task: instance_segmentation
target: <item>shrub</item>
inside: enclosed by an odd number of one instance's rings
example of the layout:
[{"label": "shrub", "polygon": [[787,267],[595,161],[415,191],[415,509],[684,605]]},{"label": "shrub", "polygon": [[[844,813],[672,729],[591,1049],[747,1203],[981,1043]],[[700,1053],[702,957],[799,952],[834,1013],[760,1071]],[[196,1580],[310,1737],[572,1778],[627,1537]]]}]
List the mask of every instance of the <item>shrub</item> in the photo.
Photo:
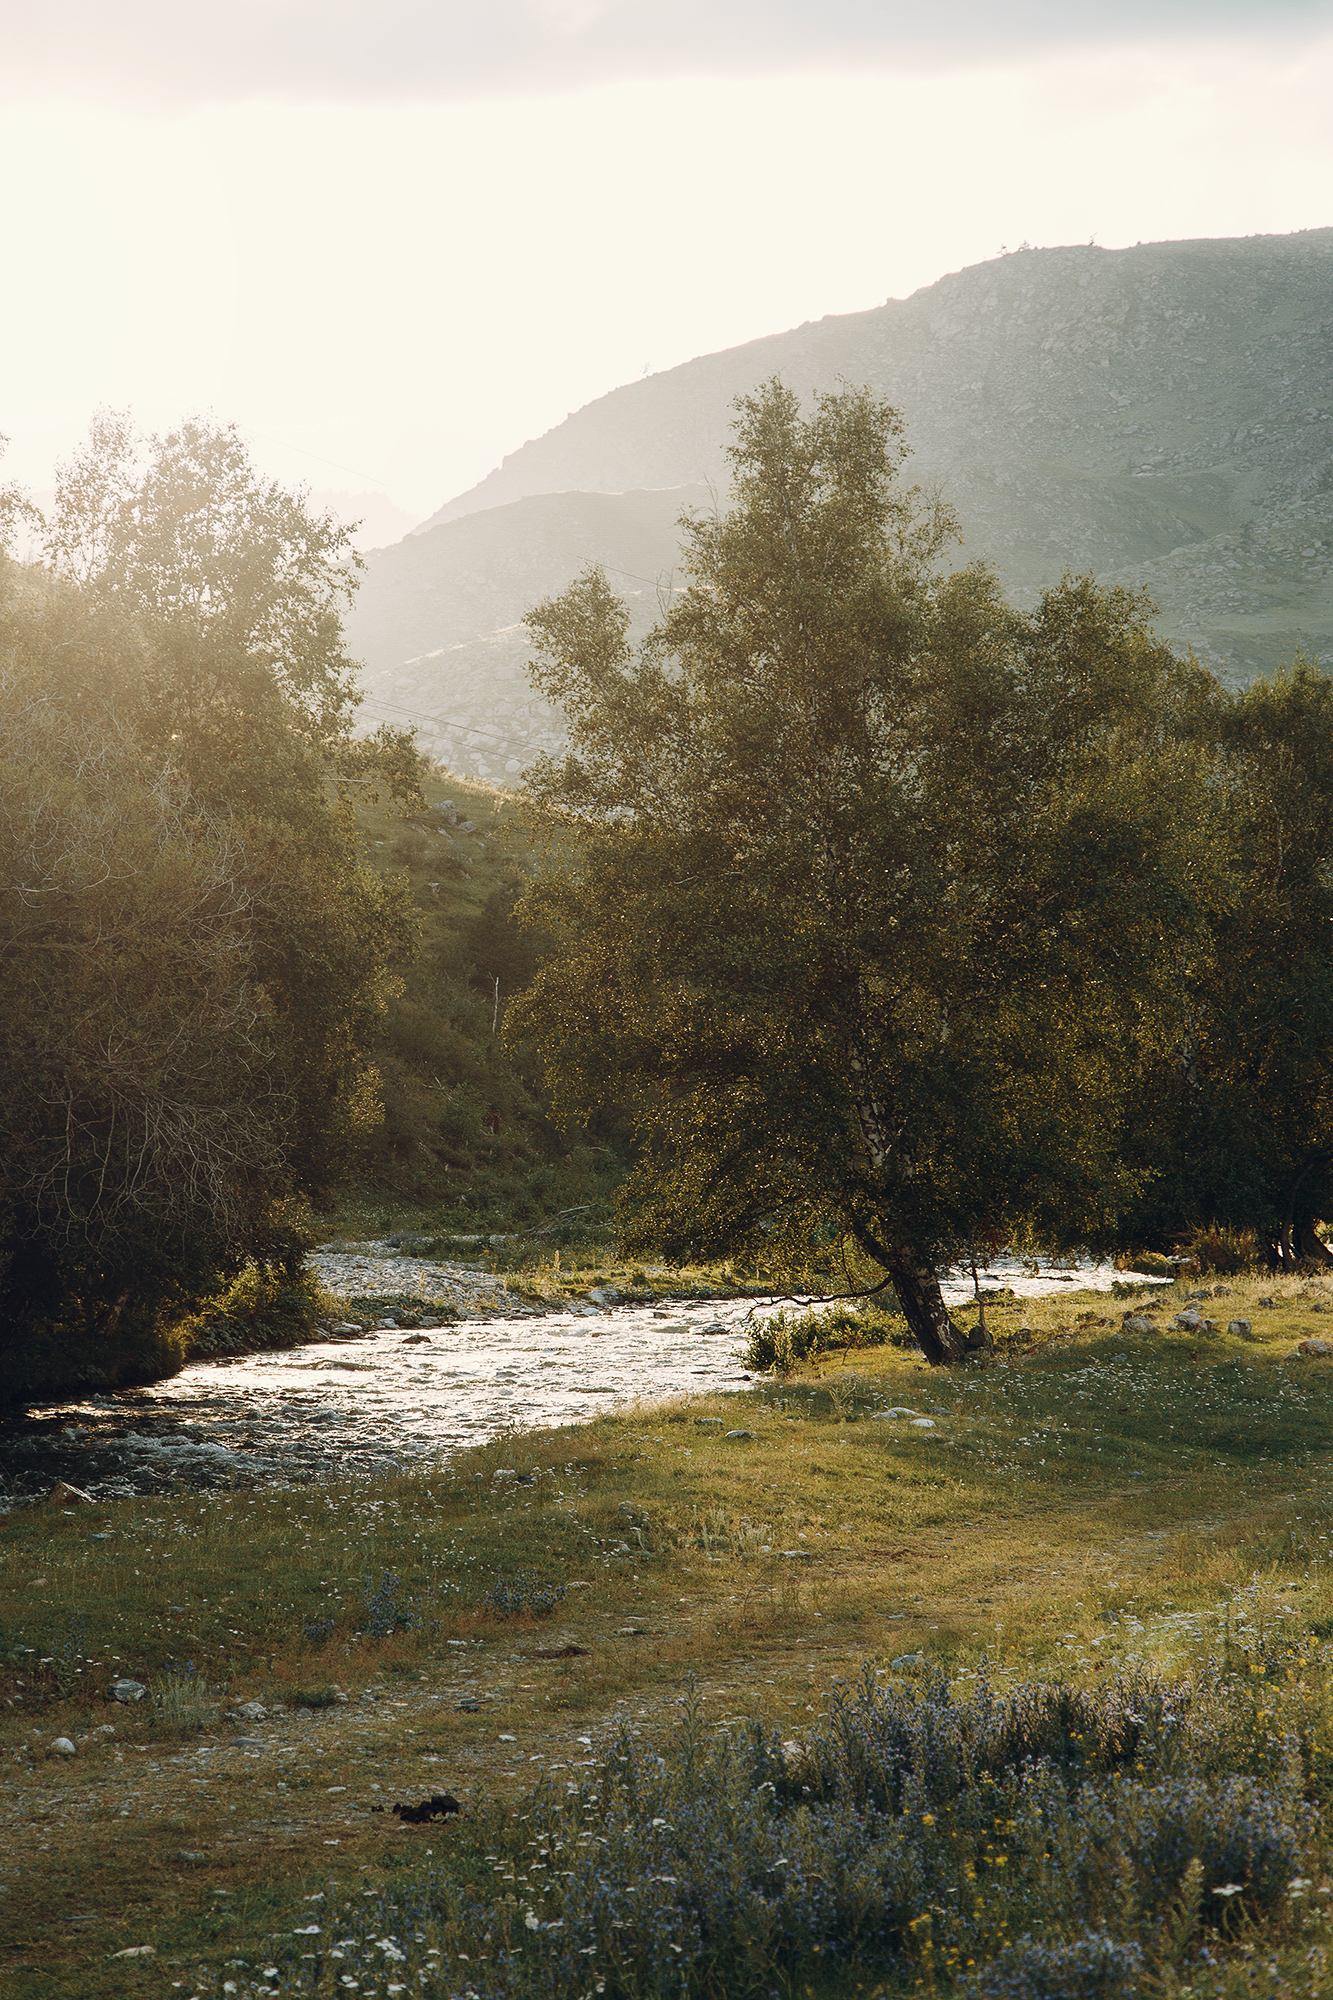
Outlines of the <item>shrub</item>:
[{"label": "shrub", "polygon": [[150,1689],[150,1696],[157,1718],[168,1731],[186,1734],[209,1727],[217,1720],[218,1700],[190,1664],[183,1669],[168,1671],[155,1680]]},{"label": "shrub", "polygon": [[[984,1681],[958,1696],[940,1673],[880,1681],[869,1667],[799,1745],[755,1725],[714,1733],[692,1691],[667,1742],[646,1741],[624,1717],[581,1766],[542,1780],[517,1815],[482,1807],[449,1875],[430,1874],[397,1897],[359,1908],[329,1899],[321,1921],[341,1952],[340,1983],[374,1987],[391,1955],[395,1987],[412,1991],[443,1973],[448,1991],[486,2000],[556,2000],[594,1993],[612,2000],[754,2000],[777,1991],[844,1991],[888,1977],[894,1991],[962,1989],[973,2000],[1124,2000],[1159,1987],[1156,1968],[1187,1950],[1201,1920],[1215,1954],[1233,1893],[1252,1922],[1279,1911],[1317,1832],[1315,1817],[1289,1776],[1279,1785],[1221,1765],[1224,1714],[1242,1718],[1250,1691],[1211,1666],[1205,1693],[1142,1669],[1099,1689],[1021,1685],[1001,1694]],[[261,1988],[236,1980],[239,1994],[310,1992],[310,1974],[294,1952]]]},{"label": "shrub", "polygon": [[858,1307],[839,1305],[829,1310],[812,1310],[790,1318],[784,1310],[753,1324],[746,1351],[746,1364],[757,1371],[787,1374],[802,1363],[830,1351],[858,1350],[890,1344],[910,1347],[915,1343],[901,1316],[887,1306],[868,1304]]},{"label": "shrub", "polygon": [[318,1279],[309,1270],[266,1269],[252,1262],[184,1328],[186,1359],[282,1350],[308,1341],[321,1315],[323,1299]]},{"label": "shrub", "polygon": [[1069,1944],[1038,1942],[1027,1936],[1008,1946],[989,1967],[966,1984],[964,1991],[977,2000],[1125,2000],[1139,1991],[1139,1981],[1144,1969],[1144,1954],[1136,1944],[1117,1942],[1102,1932],[1090,1932]]},{"label": "shrub", "polygon": [[311,1710],[321,1710],[333,1707],[337,1701],[337,1693],[331,1684],[307,1689],[296,1689],[290,1692],[286,1698],[289,1706]]},{"label": "shrub", "polygon": [[1164,1254],[1152,1251],[1122,1253],[1116,1260],[1117,1268],[1158,1278],[1172,1278],[1177,1275],[1178,1263]]},{"label": "shrub", "polygon": [[1201,1274],[1235,1275],[1258,1268],[1264,1262],[1255,1231],[1251,1229],[1231,1229],[1214,1226],[1197,1230],[1179,1246],[1182,1253],[1188,1256]]},{"label": "shrub", "polygon": [[397,1600],[402,1581],[395,1573],[385,1570],[377,1586],[367,1582],[364,1594],[364,1611],[367,1631],[375,1638],[389,1637],[396,1632],[410,1630],[418,1623],[417,1613]]},{"label": "shrub", "polygon": [[498,1575],[492,1588],[481,1601],[481,1608],[505,1619],[526,1615],[537,1617],[548,1615],[567,1594],[567,1586],[562,1583],[545,1583],[534,1570],[523,1570],[516,1573],[511,1582],[502,1574]]}]

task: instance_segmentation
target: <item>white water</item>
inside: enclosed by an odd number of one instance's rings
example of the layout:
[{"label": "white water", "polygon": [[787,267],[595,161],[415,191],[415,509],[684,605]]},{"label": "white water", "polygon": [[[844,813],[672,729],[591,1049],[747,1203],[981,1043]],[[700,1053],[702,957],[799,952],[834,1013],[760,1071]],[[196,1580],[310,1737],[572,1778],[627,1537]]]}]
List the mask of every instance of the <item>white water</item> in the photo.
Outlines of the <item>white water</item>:
[{"label": "white water", "polygon": [[[323,1341],[283,1353],[193,1364],[176,1377],[153,1387],[52,1404],[7,1427],[0,1445],[0,1466],[18,1493],[45,1492],[59,1476],[97,1495],[156,1490],[178,1479],[191,1487],[297,1481],[429,1461],[513,1431],[583,1422],[613,1405],[740,1389],[750,1380],[743,1361],[750,1315],[770,1311],[775,1301],[717,1300],[670,1306],[585,1307],[536,1317],[465,1320],[415,1334],[393,1328],[351,1342]],[[983,1275],[983,1291],[1006,1283],[1022,1298],[1081,1288],[1108,1290],[1116,1275],[1110,1266],[1067,1267],[1034,1274],[1000,1260]],[[973,1297],[971,1274],[944,1282],[945,1297],[956,1306]]]}]

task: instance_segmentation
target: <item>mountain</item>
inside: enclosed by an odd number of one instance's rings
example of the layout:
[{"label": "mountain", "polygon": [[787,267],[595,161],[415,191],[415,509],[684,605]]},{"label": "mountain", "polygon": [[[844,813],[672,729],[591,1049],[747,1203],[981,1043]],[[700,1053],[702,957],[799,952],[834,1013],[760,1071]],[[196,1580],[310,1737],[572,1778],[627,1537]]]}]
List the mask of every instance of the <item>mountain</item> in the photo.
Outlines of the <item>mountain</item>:
[{"label": "mountain", "polygon": [[675,563],[675,517],[724,491],[732,400],[775,374],[801,392],[865,382],[901,409],[913,449],[907,476],[943,491],[963,521],[966,557],[986,557],[1015,603],[1026,604],[1067,569],[1148,589],[1161,608],[1157,629],[1173,644],[1191,647],[1237,684],[1305,649],[1333,665],[1333,229],[1282,237],[1019,251],[948,276],[902,301],[813,323],[685,364],[603,396],[518,452],[391,549],[374,552],[349,637],[366,664],[367,716],[420,721],[424,741],[459,771],[511,777],[537,746],[558,740],[558,719],[534,702],[523,677],[523,612],[596,560],[625,585],[636,627],[656,616],[658,585]]}]

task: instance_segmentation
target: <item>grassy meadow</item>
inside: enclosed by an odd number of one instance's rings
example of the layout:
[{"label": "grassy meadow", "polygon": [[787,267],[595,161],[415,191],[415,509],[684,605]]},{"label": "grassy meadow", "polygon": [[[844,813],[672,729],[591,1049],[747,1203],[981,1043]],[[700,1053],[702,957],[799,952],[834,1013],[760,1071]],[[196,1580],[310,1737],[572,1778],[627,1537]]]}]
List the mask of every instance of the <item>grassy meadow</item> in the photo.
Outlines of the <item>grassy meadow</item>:
[{"label": "grassy meadow", "polygon": [[[386,1482],[17,1509],[0,1519],[0,1994],[4,1998],[277,1992],[814,1993],[1063,1992],[1321,1993],[1328,1851],[1316,1815],[1333,1785],[1333,1511],[1327,1505],[1333,1362],[1294,1351],[1332,1325],[1333,1293],[1317,1281],[1239,1278],[1201,1306],[1214,1330],[1176,1330],[1188,1285],[1116,1301],[1088,1293],[992,1308],[995,1359],[943,1374],[895,1345],[824,1354],[733,1394],[617,1409],[584,1426],[507,1436],[423,1475]],[[1041,1804],[995,1732],[1096,1792],[1112,1833],[1131,1810],[1180,1866],[1121,1862],[1098,1891],[1085,1848],[1089,1806]],[[747,1888],[701,1937],[672,1930],[692,1867],[711,1896],[726,1871],[710,1840],[761,1869],[807,1870],[776,1899]],[[1028,1965],[1022,1933],[1074,1951],[1099,1894],[1129,1939],[1124,1961]],[[407,1826],[386,1809],[448,1789],[465,1805],[459,1819]],[[888,1792],[863,1774],[861,1748],[917,1742]],[[950,1790],[929,1747],[954,1730],[970,1777]],[[1195,1801],[1168,1841],[1162,1801],[1170,1784]],[[1151,1334],[1121,1335],[1122,1313],[1153,1305]],[[882,1859],[879,1887],[846,1887],[869,1852]],[[1231,1799],[1229,1831],[1204,1822],[1217,1799]],[[117,1677],[143,1686],[140,1700],[110,1699]]]}]

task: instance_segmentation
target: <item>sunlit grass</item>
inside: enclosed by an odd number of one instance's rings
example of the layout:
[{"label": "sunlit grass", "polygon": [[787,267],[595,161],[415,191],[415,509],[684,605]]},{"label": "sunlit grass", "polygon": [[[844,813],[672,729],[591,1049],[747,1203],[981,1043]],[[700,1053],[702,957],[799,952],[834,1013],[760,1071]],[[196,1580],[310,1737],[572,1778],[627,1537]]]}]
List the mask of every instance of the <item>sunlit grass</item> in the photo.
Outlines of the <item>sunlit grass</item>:
[{"label": "sunlit grass", "polygon": [[[1320,1285],[1242,1279],[1202,1311],[1252,1321],[1252,1338],[1175,1329],[1185,1286],[1160,1301],[1153,1335],[1121,1337],[1126,1301],[1078,1296],[997,1310],[998,1359],[944,1373],[891,1346],[834,1356],[739,1392],[615,1410],[589,1425],[510,1436],[412,1477],[227,1494],[158,1496],[68,1511],[20,1508],[3,1519],[0,1607],[0,1759],[50,1851],[16,1840],[1,1902],[0,1992],[17,1996],[137,1991],[142,1968],[106,1956],[149,1935],[159,1956],[216,1958],[222,1937],[260,1937],[290,1900],[318,1889],[331,1864],[348,1880],[390,1864],[378,1821],[339,1825],[334,1848],[310,1813],[317,1799],[417,1796],[423,1783],[483,1784],[498,1797],[524,1782],[504,1735],[538,1756],[630,1705],[648,1732],[664,1724],[687,1675],[697,1676],[709,1721],[743,1715],[800,1732],[820,1713],[833,1677],[917,1653],[951,1672],[1095,1686],[1134,1660],[1177,1672],[1222,1657],[1240,1674],[1290,1633],[1294,1649],[1333,1627],[1326,1489],[1333,1363],[1294,1355],[1298,1341],[1327,1327]],[[271,1759],[245,1767],[231,1751],[193,1786],[185,1759],[232,1734],[215,1720],[251,1700],[282,1716]],[[543,1615],[498,1616],[495,1583],[520,1575],[568,1589]],[[136,1764],[150,1802],[122,1816],[118,1801]],[[144,1683],[141,1703],[107,1703],[112,1675]],[[290,1834],[271,1831],[284,1802],[307,1802]],[[44,1755],[57,1733],[77,1741],[74,1760]],[[210,1894],[220,1881],[234,1892],[225,1924]],[[159,1697],[189,1689],[196,1720]],[[403,1727],[387,1729],[395,1688]],[[454,1701],[476,1683],[476,1710]],[[62,1912],[94,1919],[71,1932]]]}]

